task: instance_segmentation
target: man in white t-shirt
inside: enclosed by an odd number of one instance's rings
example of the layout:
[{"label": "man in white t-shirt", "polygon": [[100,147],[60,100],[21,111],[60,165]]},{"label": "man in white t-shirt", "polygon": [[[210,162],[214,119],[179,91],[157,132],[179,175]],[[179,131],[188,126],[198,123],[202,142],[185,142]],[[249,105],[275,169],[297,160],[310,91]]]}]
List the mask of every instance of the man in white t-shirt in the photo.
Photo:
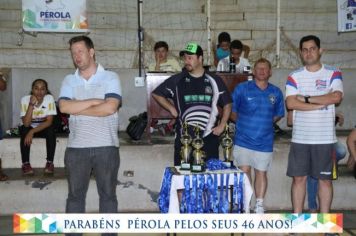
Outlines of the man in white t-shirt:
[{"label": "man in white t-shirt", "polygon": [[293,131],[288,163],[287,175],[293,177],[292,188],[292,202],[294,213],[302,213],[306,191],[306,186],[307,176],[311,176],[318,179],[319,185],[318,193],[321,213],[328,213],[331,207],[333,192],[332,183],[332,179],[335,178],[333,171],[333,165],[336,164],[336,158],[334,145],[337,141],[336,139],[334,122],[335,120],[335,105],[341,102],[343,95],[343,85],[341,72],[337,69],[327,65],[322,64],[320,60],[322,53],[320,46],[320,39],[313,35],[303,37],[300,41],[300,54],[304,64],[303,67],[291,73],[288,77],[286,85],[286,104],[288,109],[294,110],[293,121]]},{"label": "man in white t-shirt", "polygon": [[174,58],[168,58],[168,53],[169,49],[168,44],[164,41],[159,41],[155,43],[154,48],[155,62],[152,62],[148,67],[148,71],[152,71],[159,72],[157,71],[168,72],[179,72],[183,69],[182,68],[179,64],[179,62]]},{"label": "man in white t-shirt", "polygon": [[233,64],[234,63],[236,68],[235,72],[238,73],[242,73],[244,72],[244,68],[249,69],[251,67],[249,62],[248,59],[241,57],[243,49],[243,45],[240,40],[233,40],[230,45],[230,55],[220,60],[217,67],[217,71],[222,72],[229,72],[230,70],[230,60],[233,60]]}]

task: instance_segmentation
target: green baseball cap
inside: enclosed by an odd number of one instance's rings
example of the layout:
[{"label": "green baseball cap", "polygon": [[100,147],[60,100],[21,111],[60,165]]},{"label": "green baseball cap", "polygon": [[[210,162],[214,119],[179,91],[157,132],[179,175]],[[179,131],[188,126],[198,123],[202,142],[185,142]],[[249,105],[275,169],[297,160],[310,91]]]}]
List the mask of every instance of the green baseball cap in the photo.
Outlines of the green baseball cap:
[{"label": "green baseball cap", "polygon": [[203,56],[203,52],[202,48],[196,43],[194,42],[190,42],[185,46],[184,50],[180,51],[179,55],[182,56],[185,54],[192,55],[196,54],[198,56]]}]

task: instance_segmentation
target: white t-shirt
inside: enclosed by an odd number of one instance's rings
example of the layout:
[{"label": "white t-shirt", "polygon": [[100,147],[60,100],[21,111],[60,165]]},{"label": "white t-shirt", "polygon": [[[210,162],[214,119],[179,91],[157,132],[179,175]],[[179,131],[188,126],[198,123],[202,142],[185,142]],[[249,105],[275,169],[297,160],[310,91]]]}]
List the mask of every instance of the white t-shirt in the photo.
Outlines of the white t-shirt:
[{"label": "white t-shirt", "polygon": [[[219,61],[217,67],[217,71],[222,72],[229,72],[230,56],[227,56]],[[240,57],[239,63],[237,64],[236,65],[236,73],[243,73],[243,71],[244,67],[249,66],[250,66],[250,64],[248,60],[246,58]]]},{"label": "white t-shirt", "polygon": [[[335,128],[334,124],[335,116],[335,105],[333,104],[321,109],[309,111],[301,111],[295,110],[293,116],[293,127],[292,142],[304,144],[330,144],[336,142]],[[322,65],[322,68],[316,72],[308,72],[305,67],[303,67],[291,73],[288,77],[286,85],[286,97],[293,95],[314,96],[324,95],[331,92],[336,91],[344,92],[343,91],[342,73],[337,69],[327,65]]]},{"label": "white t-shirt", "polygon": [[[177,60],[173,58],[169,58],[165,63],[160,64],[160,68],[159,71],[168,72],[179,72],[183,69],[182,68]],[[156,71],[155,66],[156,68],[156,63],[151,63],[148,68],[149,71]]]},{"label": "white t-shirt", "polygon": [[[53,96],[49,94],[48,94],[44,96],[42,104],[35,106],[34,107],[32,114],[31,127],[35,128],[36,127],[41,123],[45,121],[47,116],[52,115],[57,115],[55,103]],[[31,95],[28,95],[21,98],[21,117],[25,116],[26,113],[29,105]]]}]

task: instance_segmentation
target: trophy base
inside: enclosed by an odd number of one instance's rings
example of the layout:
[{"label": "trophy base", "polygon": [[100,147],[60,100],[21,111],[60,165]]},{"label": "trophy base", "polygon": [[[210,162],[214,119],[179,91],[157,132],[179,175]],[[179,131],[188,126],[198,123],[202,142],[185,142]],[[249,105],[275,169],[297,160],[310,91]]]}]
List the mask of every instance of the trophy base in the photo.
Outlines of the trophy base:
[{"label": "trophy base", "polygon": [[193,164],[191,167],[191,172],[204,172],[205,170],[205,165],[203,164]]},{"label": "trophy base", "polygon": [[190,170],[191,168],[191,167],[190,163],[181,163],[180,168],[180,170]]},{"label": "trophy base", "polygon": [[234,167],[233,162],[234,161],[223,161],[223,164],[227,167],[229,168]]}]

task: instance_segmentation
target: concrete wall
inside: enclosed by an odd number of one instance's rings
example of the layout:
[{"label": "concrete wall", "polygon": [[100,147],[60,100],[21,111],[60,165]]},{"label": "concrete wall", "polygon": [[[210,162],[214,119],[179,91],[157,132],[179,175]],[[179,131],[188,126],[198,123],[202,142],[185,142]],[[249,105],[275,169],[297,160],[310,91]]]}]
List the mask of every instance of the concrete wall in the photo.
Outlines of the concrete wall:
[{"label": "concrete wall", "polygon": [[[294,68],[300,64],[297,48],[300,37],[307,34],[318,34],[322,40],[322,46],[327,49],[324,58],[325,62],[342,68],[355,68],[356,52],[356,32],[337,34],[337,9],[335,0],[312,1],[304,0],[297,1],[291,0],[282,0],[281,5],[281,49],[280,62],[282,68]],[[137,29],[137,2],[128,0],[115,1],[111,0],[87,0],[90,31],[90,35],[96,44],[97,56],[99,61],[109,68],[137,68],[138,62]],[[68,39],[74,34],[48,33],[39,33],[35,37],[25,34],[22,45],[18,47],[19,33],[21,26],[21,0],[0,0],[0,66],[6,66],[12,68],[72,68],[67,48]],[[216,43],[217,35],[222,31],[228,31],[233,38],[238,38],[251,47],[250,61],[255,61],[259,56],[264,56],[272,60],[275,65],[276,37],[276,1],[254,0],[212,0],[211,13],[212,42]],[[187,41],[198,41],[206,51],[207,47],[206,6],[206,0],[150,0],[143,2],[143,27],[145,31],[145,38],[144,45],[146,62],[152,59],[152,47],[155,41],[166,40],[170,46],[173,55],[177,55]]]},{"label": "concrete wall", "polygon": [[[58,98],[61,83],[65,75],[74,71],[74,69],[31,69],[27,68],[19,69],[12,69],[12,76],[6,93],[0,94],[0,100],[4,108],[0,113],[4,128],[16,127],[20,121],[20,101],[21,97],[29,93],[32,81],[37,78],[42,78],[47,80],[51,91],[55,98]],[[119,112],[120,124],[120,130],[126,129],[129,117],[133,116],[146,110],[146,87],[135,87],[133,78],[137,75],[137,70],[133,69],[119,69],[115,71],[119,74],[123,88],[123,105]],[[345,124],[341,127],[337,129],[352,129],[356,124],[356,108],[355,103],[356,99],[356,95],[353,91],[356,86],[356,69],[345,69],[343,72],[345,96],[343,102],[337,109],[345,115]],[[291,71],[290,69],[274,69],[272,78],[269,80],[279,87],[284,92],[286,78]],[[285,119],[281,119],[280,124],[283,129],[286,129]]]}]

